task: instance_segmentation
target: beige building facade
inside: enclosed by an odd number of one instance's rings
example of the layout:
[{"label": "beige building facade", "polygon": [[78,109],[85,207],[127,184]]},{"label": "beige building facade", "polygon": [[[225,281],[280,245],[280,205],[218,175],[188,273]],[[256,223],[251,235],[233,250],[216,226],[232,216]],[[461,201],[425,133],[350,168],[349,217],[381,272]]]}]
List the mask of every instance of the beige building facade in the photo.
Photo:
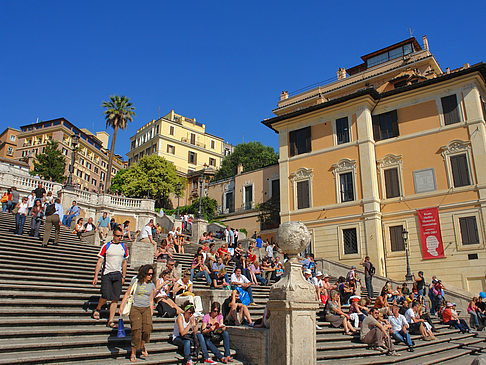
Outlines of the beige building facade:
[{"label": "beige building facade", "polygon": [[0,158],[11,159],[15,159],[15,152],[17,144],[18,135],[20,131],[14,128],[8,127],[0,135]]},{"label": "beige building facade", "polygon": [[[283,92],[274,117],[262,122],[279,133],[281,221],[303,221],[312,232],[311,247],[316,256],[356,265],[364,256],[369,255],[379,274],[403,281],[406,270],[406,257],[408,249],[412,273],[423,269],[427,277],[438,274],[448,285],[474,292],[485,289],[486,239],[486,107],[486,66],[482,63],[443,71],[429,49],[428,42],[424,36],[422,47],[414,37],[362,57],[363,63],[349,69],[339,68],[336,81],[293,95]],[[430,242],[425,240],[428,224],[420,223],[419,213],[429,208],[438,212],[436,242],[443,255],[430,256]],[[408,231],[408,239],[404,239],[403,231]]]},{"label": "beige building facade", "polygon": [[[59,143],[58,147],[65,157],[66,163],[65,175],[69,176],[69,167],[71,163],[72,151],[72,136],[76,134],[79,138],[74,166],[73,183],[83,190],[88,191],[101,192],[105,190],[105,180],[109,156],[108,144],[109,138],[109,134],[103,131],[95,134],[84,128],[79,128],[64,118],[57,119],[21,126],[15,155],[16,159],[27,161],[32,169],[34,159],[37,154],[43,153],[46,145],[49,141],[55,141]],[[114,155],[112,171],[111,176],[115,176],[119,170],[126,168],[126,162],[118,155]]]},{"label": "beige building facade", "polygon": [[218,202],[218,212],[224,217],[219,220],[232,228],[245,229],[248,235],[259,234],[269,235],[274,236],[275,229],[278,228],[278,223],[274,226],[263,227],[258,219],[259,211],[258,206],[273,197],[278,197],[280,188],[279,175],[279,166],[276,164],[248,172],[240,172],[233,177],[222,180],[210,182],[208,185],[208,196]]}]

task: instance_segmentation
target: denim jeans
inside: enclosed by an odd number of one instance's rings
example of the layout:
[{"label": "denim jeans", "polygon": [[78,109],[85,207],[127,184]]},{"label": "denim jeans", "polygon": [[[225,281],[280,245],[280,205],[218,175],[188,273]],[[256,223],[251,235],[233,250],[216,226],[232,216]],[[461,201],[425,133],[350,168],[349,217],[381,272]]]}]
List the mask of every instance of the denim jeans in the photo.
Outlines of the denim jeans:
[{"label": "denim jeans", "polygon": [[402,329],[401,331],[393,331],[392,335],[397,341],[404,342],[407,346],[411,347],[412,346],[412,342],[410,336],[411,335],[407,332],[404,333]]},{"label": "denim jeans", "polygon": [[42,221],[42,219],[37,219],[33,217],[32,216],[31,223],[31,228],[32,232],[35,237],[39,237],[39,231]]},{"label": "denim jeans", "polygon": [[191,360],[191,341],[189,340],[185,340],[182,336],[178,336],[173,339],[172,343],[178,347],[183,349],[184,357],[185,361],[187,361]]},{"label": "denim jeans", "polygon": [[262,283],[262,285],[267,285],[268,282],[267,279],[263,278],[260,274],[255,274],[256,279]]},{"label": "denim jeans", "polygon": [[470,330],[469,327],[463,319],[458,320],[460,321],[455,320],[451,320],[443,324],[445,324],[451,326],[452,326],[458,329],[462,332],[467,332]]},{"label": "denim jeans", "polygon": [[64,215],[63,219],[62,220],[62,224],[68,227],[70,227],[71,223],[71,222],[74,217],[73,215]]},{"label": "denim jeans", "polygon": [[208,285],[212,284],[211,283],[211,279],[207,271],[200,271],[196,273],[194,273],[194,269],[192,269],[190,270],[191,276],[190,280],[193,281],[195,277],[196,278],[203,277],[205,278]]},{"label": "denim jeans", "polygon": [[374,296],[372,281],[372,276],[368,276],[370,277],[365,277],[365,282],[369,298],[373,298]]},{"label": "denim jeans", "polygon": [[15,219],[16,223],[15,232],[16,234],[21,235],[23,234],[23,230],[26,218],[26,215],[20,214],[16,214]]},{"label": "denim jeans", "polygon": [[476,328],[480,326],[478,316],[476,312],[471,310],[471,311],[468,312],[473,318],[475,326],[476,326]]},{"label": "denim jeans", "polygon": [[8,210],[8,202],[4,202],[6,203],[2,203],[2,212],[7,212]]},{"label": "denim jeans", "polygon": [[[211,341],[208,337],[204,337],[201,333],[198,333],[197,336],[201,346],[201,351],[203,355],[204,360],[209,359],[208,349],[214,354],[219,362],[223,357],[223,356],[217,347]],[[230,352],[229,335],[226,330],[222,332],[224,351],[224,357],[230,356]]]}]

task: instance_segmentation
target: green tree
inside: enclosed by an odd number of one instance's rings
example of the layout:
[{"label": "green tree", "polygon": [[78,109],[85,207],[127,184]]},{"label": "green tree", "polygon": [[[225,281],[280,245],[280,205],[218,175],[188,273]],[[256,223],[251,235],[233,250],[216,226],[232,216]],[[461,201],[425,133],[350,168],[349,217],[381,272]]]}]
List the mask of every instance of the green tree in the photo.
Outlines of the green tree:
[{"label": "green tree", "polygon": [[148,197],[157,201],[157,207],[169,208],[169,195],[176,191],[178,181],[183,186],[185,185],[183,179],[178,176],[174,164],[155,154],[149,156],[145,156],[136,164],[125,170],[118,172],[113,179],[113,182],[110,188],[127,196],[137,198]]},{"label": "green tree", "polygon": [[34,162],[34,168],[31,172],[32,176],[38,174],[47,180],[51,179],[56,182],[62,183],[66,180],[65,171],[66,161],[60,150],[58,148],[58,143],[55,141],[49,141],[45,147],[44,152],[36,155]]},{"label": "green tree", "polygon": [[130,123],[135,115],[135,108],[131,102],[129,102],[129,97],[115,95],[110,97],[110,100],[102,102],[102,107],[105,108],[104,114],[107,128],[109,127],[113,128],[113,134],[108,165],[106,175],[106,181],[105,186],[110,187],[111,176],[113,157],[118,129],[126,129],[129,121]]},{"label": "green tree", "polygon": [[241,163],[243,167],[243,172],[248,172],[267,166],[278,163],[278,155],[271,146],[265,146],[259,142],[250,142],[246,143],[243,143],[236,146],[233,153],[225,157],[222,162],[220,169],[216,173],[213,180],[219,180],[236,175],[238,165]]},{"label": "green tree", "polygon": [[[201,212],[204,218],[205,219],[209,221],[213,219],[216,215],[218,204],[216,200],[208,197],[203,197],[201,203]],[[190,207],[190,213],[197,215],[199,210],[199,198],[195,199],[194,199]]]}]

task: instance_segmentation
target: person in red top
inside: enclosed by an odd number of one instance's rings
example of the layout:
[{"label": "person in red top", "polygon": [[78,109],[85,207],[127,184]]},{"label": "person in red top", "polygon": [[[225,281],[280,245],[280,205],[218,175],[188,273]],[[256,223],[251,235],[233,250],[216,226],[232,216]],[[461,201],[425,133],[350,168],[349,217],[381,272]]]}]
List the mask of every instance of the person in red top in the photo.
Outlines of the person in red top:
[{"label": "person in red top", "polygon": [[10,212],[12,208],[13,210],[12,198],[11,189],[9,188],[8,187],[7,192],[5,192],[1,199],[2,201],[2,211],[5,212]]},{"label": "person in red top", "polygon": [[451,326],[452,326],[458,329],[463,333],[467,333],[471,332],[470,328],[464,320],[459,318],[456,311],[455,310],[455,303],[451,303],[447,302],[446,307],[443,312],[443,320],[444,324]]},{"label": "person in red top", "polygon": [[250,259],[252,265],[253,264],[254,264],[256,260],[256,256],[253,252],[253,247],[249,247],[247,255],[248,259]]},{"label": "person in red top", "polygon": [[219,257],[223,258],[224,262],[225,260],[225,265],[229,265],[228,264],[231,259],[231,256],[227,248],[226,244],[222,244],[222,246],[217,250]]}]

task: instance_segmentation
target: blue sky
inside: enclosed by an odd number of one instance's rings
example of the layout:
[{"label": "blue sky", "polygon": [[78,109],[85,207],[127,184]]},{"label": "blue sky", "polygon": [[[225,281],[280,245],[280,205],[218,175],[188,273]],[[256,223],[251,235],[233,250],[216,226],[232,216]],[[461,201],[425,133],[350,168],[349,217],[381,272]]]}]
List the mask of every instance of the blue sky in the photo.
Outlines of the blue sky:
[{"label": "blue sky", "polygon": [[94,131],[106,130],[100,104],[112,94],[127,95],[136,106],[137,117],[127,130],[118,134],[116,152],[125,155],[129,149],[129,138],[143,124],[172,110],[205,123],[208,132],[222,137],[234,144],[254,140],[277,147],[278,136],[259,122],[271,116],[282,90],[292,91],[335,76],[338,67],[350,67],[360,63],[360,56],[409,37],[410,26],[420,43],[422,35],[428,35],[430,48],[443,68],[455,68],[467,63],[486,61],[485,20],[486,3],[482,1],[463,3],[449,1],[433,2],[337,2],[331,1],[309,2],[285,1],[184,1],[4,1],[0,3],[0,44],[2,52],[0,59],[0,127],[13,127],[63,116],[78,126]]}]

